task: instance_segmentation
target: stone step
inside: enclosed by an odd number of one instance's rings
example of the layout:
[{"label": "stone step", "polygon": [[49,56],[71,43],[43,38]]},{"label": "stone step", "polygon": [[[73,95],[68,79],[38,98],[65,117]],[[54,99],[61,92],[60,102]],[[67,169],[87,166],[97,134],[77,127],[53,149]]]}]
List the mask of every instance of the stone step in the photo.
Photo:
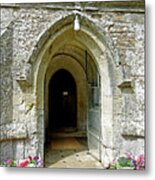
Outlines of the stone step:
[{"label": "stone step", "polygon": [[49,133],[49,139],[52,138],[60,138],[61,136],[61,138],[65,137],[63,138],[70,137],[86,137],[86,131],[76,131],[74,132],[57,132]]}]

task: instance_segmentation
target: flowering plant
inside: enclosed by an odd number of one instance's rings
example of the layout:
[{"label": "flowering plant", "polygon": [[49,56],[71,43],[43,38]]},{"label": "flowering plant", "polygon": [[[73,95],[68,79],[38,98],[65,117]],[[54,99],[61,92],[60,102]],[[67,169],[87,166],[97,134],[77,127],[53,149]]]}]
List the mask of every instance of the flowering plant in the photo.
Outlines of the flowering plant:
[{"label": "flowering plant", "polygon": [[18,161],[13,161],[15,160],[9,159],[10,160],[0,162],[0,166],[5,167],[22,167],[20,168],[29,167],[43,167],[43,162],[39,156],[33,156],[35,157],[29,156],[27,159]]},{"label": "flowering plant", "polygon": [[4,161],[0,162],[0,166],[11,167],[16,167],[17,165],[15,161],[11,159],[6,160],[8,161]]},{"label": "flowering plant", "polygon": [[28,159],[27,159],[23,161],[19,164],[21,168],[22,166],[22,168],[25,167],[42,167],[43,165],[43,163],[41,159],[37,156],[31,157],[33,156],[29,156]]},{"label": "flowering plant", "polygon": [[145,168],[145,159],[144,154],[141,154],[137,156],[131,155],[133,154],[126,153],[126,154],[129,160],[130,159],[132,163],[132,166],[137,170],[144,170]]},{"label": "flowering plant", "polygon": [[145,169],[145,159],[143,154],[141,154],[137,156],[134,155],[129,153],[126,153],[125,156],[122,156],[114,160],[111,166],[111,168],[118,169],[125,169],[123,168],[128,169],[143,170]]}]

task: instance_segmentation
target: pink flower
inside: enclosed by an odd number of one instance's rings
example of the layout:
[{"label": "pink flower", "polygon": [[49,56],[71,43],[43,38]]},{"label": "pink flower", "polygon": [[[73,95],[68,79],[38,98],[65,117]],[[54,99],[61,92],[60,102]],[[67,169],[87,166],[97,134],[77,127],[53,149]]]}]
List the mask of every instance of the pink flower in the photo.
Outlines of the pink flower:
[{"label": "pink flower", "polygon": [[39,160],[39,158],[40,157],[36,156],[33,158],[35,161]]},{"label": "pink flower", "polygon": [[32,161],[32,157],[30,156],[28,157],[30,161]]},{"label": "pink flower", "polygon": [[144,159],[144,154],[142,154],[138,157],[140,157],[140,159]]},{"label": "pink flower", "polygon": [[20,162],[20,167],[24,168],[25,167],[28,165],[28,160],[25,161],[21,163]]},{"label": "pink flower", "polygon": [[136,166],[136,170],[140,170],[140,166]]},{"label": "pink flower", "polygon": [[137,163],[140,163],[141,159],[140,160],[140,156],[135,156],[135,159]]},{"label": "pink flower", "polygon": [[8,161],[7,159],[7,164],[11,164],[12,162],[12,160],[10,158]]},{"label": "pink flower", "polygon": [[127,157],[131,159],[134,159],[134,156],[132,154],[128,153],[126,153]]}]

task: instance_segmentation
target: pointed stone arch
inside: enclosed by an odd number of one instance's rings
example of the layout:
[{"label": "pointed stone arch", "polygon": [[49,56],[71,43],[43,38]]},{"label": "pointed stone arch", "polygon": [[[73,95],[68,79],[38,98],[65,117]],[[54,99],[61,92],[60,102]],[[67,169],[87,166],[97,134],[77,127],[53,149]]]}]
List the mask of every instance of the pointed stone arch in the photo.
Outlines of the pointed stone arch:
[{"label": "pointed stone arch", "polygon": [[[70,14],[62,18],[51,24],[50,28],[45,31],[40,37],[31,57],[30,56],[29,62],[32,68],[31,70],[33,75],[31,79],[32,79],[32,89],[36,97],[36,106],[38,137],[39,144],[38,148],[38,152],[43,159],[44,155],[45,121],[45,86],[46,88],[45,82],[48,69],[49,65],[54,62],[54,58],[58,55],[59,50],[69,41],[72,42],[72,37],[74,36],[76,42],[76,47],[82,48],[84,52],[88,53],[97,69],[100,81],[100,92],[99,96],[100,102],[99,101],[100,109],[100,120],[98,125],[101,129],[100,135],[95,135],[93,132],[88,135],[98,139],[97,150],[100,154],[96,156],[94,152],[95,156],[104,163],[109,163],[112,159],[113,155],[114,143],[113,139],[114,133],[113,108],[115,103],[113,97],[119,93],[117,86],[121,80],[122,76],[122,73],[118,66],[119,60],[117,52],[115,48],[113,48],[112,42],[108,35],[98,26],[95,25],[89,18],[85,16],[81,13],[78,13],[80,21],[81,28],[79,32],[73,32],[73,23],[75,14]],[[94,114],[87,112],[87,120],[91,115],[94,119]],[[71,70],[73,68],[69,68],[69,70],[77,80],[76,72],[72,73]],[[83,75],[84,80],[86,83],[86,77],[87,76]],[[78,57],[73,56],[74,62]],[[80,70],[82,75],[85,71]],[[80,69],[85,68],[79,65]],[[62,66],[60,65],[58,69]],[[85,94],[87,91],[85,89]],[[87,99],[88,97],[84,98]]]}]

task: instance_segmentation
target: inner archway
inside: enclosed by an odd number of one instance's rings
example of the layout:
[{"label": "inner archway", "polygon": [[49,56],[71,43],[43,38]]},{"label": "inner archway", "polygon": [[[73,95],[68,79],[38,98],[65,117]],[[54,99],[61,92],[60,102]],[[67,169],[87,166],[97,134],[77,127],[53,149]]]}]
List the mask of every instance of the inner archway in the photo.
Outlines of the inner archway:
[{"label": "inner archway", "polygon": [[51,77],[51,79],[49,83],[49,99],[48,97],[49,103],[49,107],[48,105],[49,111],[48,110],[49,116],[49,131],[56,132],[63,132],[72,131],[76,130],[77,124],[77,107],[76,102],[77,104],[76,93],[76,86],[75,81],[71,74],[67,71],[63,69],[62,69],[58,71]]}]

